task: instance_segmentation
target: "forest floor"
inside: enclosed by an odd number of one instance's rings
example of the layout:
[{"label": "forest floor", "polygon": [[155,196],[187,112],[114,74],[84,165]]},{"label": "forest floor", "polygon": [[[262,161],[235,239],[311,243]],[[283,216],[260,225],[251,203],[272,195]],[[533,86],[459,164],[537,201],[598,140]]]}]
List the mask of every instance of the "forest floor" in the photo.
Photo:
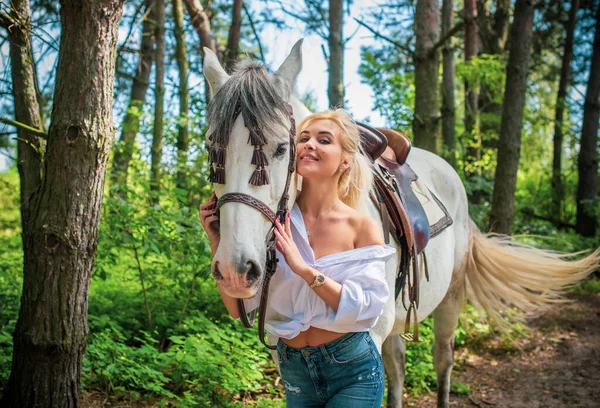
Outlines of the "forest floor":
[{"label": "forest floor", "polygon": [[[455,357],[457,364],[452,375],[452,383],[460,383],[466,392],[450,395],[450,407],[506,408],[600,407],[600,293],[569,294],[570,303],[554,305],[542,315],[526,319],[531,330],[528,337],[519,337],[514,345],[508,344],[499,337],[494,337],[475,346],[471,345],[456,350]],[[436,396],[434,392],[418,396],[404,396],[409,407],[427,408],[436,406]]]}]

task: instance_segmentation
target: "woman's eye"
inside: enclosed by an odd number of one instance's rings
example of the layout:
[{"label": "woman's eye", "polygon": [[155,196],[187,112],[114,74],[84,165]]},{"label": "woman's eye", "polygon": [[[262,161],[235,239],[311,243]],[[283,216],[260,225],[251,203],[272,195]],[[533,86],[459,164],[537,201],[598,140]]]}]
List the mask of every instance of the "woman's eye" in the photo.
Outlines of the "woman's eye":
[{"label": "woman's eye", "polygon": [[299,139],[298,142],[299,143],[304,143],[309,139],[305,137],[303,137]]},{"label": "woman's eye", "polygon": [[323,144],[328,144],[331,142],[327,139],[321,139],[319,142]]},{"label": "woman's eye", "polygon": [[274,153],[274,157],[277,158],[281,157],[282,156],[286,153],[287,149],[287,143],[281,143],[283,144],[279,144],[275,152]]}]

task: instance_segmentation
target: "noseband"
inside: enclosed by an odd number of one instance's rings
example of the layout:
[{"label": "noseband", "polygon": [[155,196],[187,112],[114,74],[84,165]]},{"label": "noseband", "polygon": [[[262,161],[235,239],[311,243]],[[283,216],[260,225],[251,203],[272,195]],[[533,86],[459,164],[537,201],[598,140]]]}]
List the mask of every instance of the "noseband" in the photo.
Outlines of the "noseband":
[{"label": "noseband", "polygon": [[[278,260],[276,256],[275,246],[276,238],[274,232],[275,222],[278,218],[283,225],[286,216],[289,211],[288,203],[289,199],[289,189],[291,182],[292,175],[295,171],[296,157],[296,148],[295,143],[296,127],[291,106],[287,105],[287,113],[291,123],[289,131],[289,158],[287,178],[284,190],[278,204],[276,212],[263,202],[246,193],[229,193],[225,194],[218,199],[215,209],[217,210],[226,203],[241,203],[249,206],[261,212],[272,224],[266,236],[267,252],[266,257],[265,274],[262,285],[262,290],[259,308],[259,323],[258,328],[260,341],[268,348],[272,350],[277,348],[267,344],[264,337],[264,324],[266,308],[268,297],[268,290],[271,279],[276,270]],[[245,309],[244,304],[242,299],[237,299],[237,306],[240,319],[244,327],[250,328],[254,327],[256,310],[253,310],[248,317]]]}]

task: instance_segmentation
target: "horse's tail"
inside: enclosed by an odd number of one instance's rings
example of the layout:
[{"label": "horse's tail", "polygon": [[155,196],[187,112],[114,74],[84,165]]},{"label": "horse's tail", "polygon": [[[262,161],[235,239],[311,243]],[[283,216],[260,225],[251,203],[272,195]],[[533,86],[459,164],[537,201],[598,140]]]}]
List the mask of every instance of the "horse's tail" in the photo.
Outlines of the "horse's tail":
[{"label": "horse's tail", "polygon": [[510,319],[501,313],[509,304],[523,311],[529,311],[554,302],[562,301],[560,297],[562,289],[579,281],[595,270],[600,267],[600,248],[589,255],[578,259],[573,259],[582,252],[566,254],[553,251],[539,249],[512,240],[508,237],[481,233],[473,221],[469,219],[469,246],[465,265],[467,297],[475,307],[484,309],[500,326],[505,328]]}]

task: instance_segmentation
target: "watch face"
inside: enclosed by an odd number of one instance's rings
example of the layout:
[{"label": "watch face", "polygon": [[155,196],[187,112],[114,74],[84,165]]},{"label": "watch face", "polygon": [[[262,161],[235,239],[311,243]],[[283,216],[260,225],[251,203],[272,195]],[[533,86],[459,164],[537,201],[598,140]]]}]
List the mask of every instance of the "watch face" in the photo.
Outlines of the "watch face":
[{"label": "watch face", "polygon": [[317,280],[319,283],[320,284],[324,283],[325,279],[325,276],[323,275],[318,275],[317,278]]}]

